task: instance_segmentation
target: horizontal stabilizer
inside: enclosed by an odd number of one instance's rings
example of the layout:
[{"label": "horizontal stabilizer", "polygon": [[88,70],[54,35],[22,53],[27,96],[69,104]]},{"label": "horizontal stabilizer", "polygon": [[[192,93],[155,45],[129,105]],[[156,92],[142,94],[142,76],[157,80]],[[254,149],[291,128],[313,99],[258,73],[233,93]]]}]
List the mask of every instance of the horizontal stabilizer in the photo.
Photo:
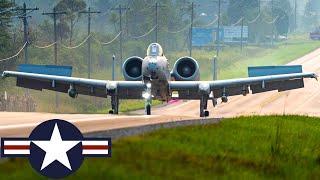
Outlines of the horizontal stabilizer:
[{"label": "horizontal stabilizer", "polygon": [[26,64],[22,64],[18,66],[18,71],[21,72],[31,73],[40,74],[50,75],[63,76],[71,77],[72,73],[72,67],[70,66],[64,66],[46,65],[36,65]]},{"label": "horizontal stabilizer", "polygon": [[290,66],[262,66],[252,67],[248,67],[248,73],[249,77],[255,77],[272,75],[289,74],[298,73],[302,73],[302,66],[300,65],[292,65]]}]

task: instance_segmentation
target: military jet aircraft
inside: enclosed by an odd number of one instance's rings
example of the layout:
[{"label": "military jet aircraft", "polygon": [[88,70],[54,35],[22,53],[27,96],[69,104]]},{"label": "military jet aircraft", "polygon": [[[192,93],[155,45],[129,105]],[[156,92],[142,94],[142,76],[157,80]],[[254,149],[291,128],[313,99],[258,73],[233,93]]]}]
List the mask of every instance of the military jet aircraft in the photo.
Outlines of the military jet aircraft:
[{"label": "military jet aircraft", "polygon": [[90,79],[71,77],[72,67],[68,66],[53,66],[49,65],[45,66],[25,64],[18,66],[18,71],[4,71],[2,77],[17,77],[17,86],[31,89],[40,90],[44,89],[67,93],[70,97],[75,98],[80,94],[107,98],[110,95],[112,107],[109,113],[118,114],[119,99],[145,99],[145,114],[151,115],[151,103],[154,98],[163,101],[168,101],[173,99],[200,100],[200,117],[210,116],[207,107],[209,99],[216,107],[218,97],[225,103],[228,101],[228,96],[243,95],[247,95],[251,90],[252,94],[276,90],[283,91],[300,88],[304,88],[304,78],[317,78],[316,73],[302,73],[302,66],[273,66],[249,67],[249,77],[245,78],[211,81],[200,81],[200,70],[197,61],[191,57],[183,57],[177,60],[174,65],[172,71],[169,70],[169,63],[163,52],[162,47],[157,43],[151,43],[147,50],[147,56],[143,59],[136,56],[128,58],[123,64],[122,68],[125,81],[115,81]]}]

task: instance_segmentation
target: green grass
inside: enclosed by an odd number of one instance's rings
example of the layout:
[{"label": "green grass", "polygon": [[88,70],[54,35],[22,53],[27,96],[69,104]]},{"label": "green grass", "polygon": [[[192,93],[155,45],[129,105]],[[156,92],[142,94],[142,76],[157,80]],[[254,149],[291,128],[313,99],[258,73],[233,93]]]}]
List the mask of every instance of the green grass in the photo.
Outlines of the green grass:
[{"label": "green grass", "polygon": [[[320,118],[296,116],[267,116],[263,117],[243,117],[224,120],[218,124],[183,127],[168,129],[163,129],[147,134],[124,138],[113,142],[112,157],[104,159],[87,158],[77,173],[68,178],[73,179],[149,179],[206,179],[210,178],[259,179],[271,178],[280,179],[314,179],[320,177]],[[19,179],[23,178],[34,179],[39,177],[31,168],[26,160],[16,159],[17,161],[0,164],[0,179]]]}]

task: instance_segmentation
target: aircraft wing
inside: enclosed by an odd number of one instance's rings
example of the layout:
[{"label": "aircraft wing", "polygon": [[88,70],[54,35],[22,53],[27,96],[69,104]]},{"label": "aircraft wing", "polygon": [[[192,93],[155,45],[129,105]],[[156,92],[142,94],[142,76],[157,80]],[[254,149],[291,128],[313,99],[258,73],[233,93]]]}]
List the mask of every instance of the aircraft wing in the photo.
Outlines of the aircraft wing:
[{"label": "aircraft wing", "polygon": [[302,66],[266,66],[264,67],[253,67],[249,68],[249,77],[245,78],[211,81],[178,81],[170,82],[170,89],[174,92],[178,92],[178,96],[173,98],[180,99],[200,99],[204,94],[208,94],[212,99],[212,97],[216,98],[239,95],[245,95],[249,93],[250,89],[253,94],[264,92],[277,90],[278,92],[289,90],[296,89],[304,87],[304,78],[317,78],[317,75],[313,73],[302,73]]},{"label": "aircraft wing", "polygon": [[20,65],[18,68],[19,71],[4,71],[2,74],[3,77],[17,77],[17,86],[37,90],[41,90],[45,89],[64,93],[68,93],[68,91],[71,87],[75,89],[78,94],[101,97],[106,97],[109,95],[113,95],[116,93],[120,99],[142,99],[141,94],[145,87],[143,83],[139,81],[112,81],[100,80],[81,78],[70,77],[71,75],[72,68],[68,66],[50,66],[28,65]]}]

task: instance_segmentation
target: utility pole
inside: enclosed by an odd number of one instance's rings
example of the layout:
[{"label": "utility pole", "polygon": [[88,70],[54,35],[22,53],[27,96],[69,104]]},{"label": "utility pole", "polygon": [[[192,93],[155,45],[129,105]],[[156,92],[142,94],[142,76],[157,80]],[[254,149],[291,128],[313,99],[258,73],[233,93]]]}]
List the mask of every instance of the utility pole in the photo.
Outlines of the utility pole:
[{"label": "utility pole", "polygon": [[217,80],[217,68],[218,70],[217,65],[217,56],[214,56],[213,60],[212,61],[212,66],[213,80]]},{"label": "utility pole", "polygon": [[115,79],[115,55],[113,55],[112,58],[112,81],[116,80]]},{"label": "utility pole", "polygon": [[28,19],[27,12],[28,11],[40,10],[37,7],[33,8],[27,8],[25,2],[23,5],[23,8],[21,9],[18,8],[17,10],[20,10],[24,13],[20,16],[18,17],[22,18],[24,27],[24,41],[26,44],[25,48],[24,49],[24,59],[26,65],[28,62],[28,48],[29,44],[28,31],[28,22],[27,17]]},{"label": "utility pole", "polygon": [[123,56],[123,36],[124,32],[123,34],[122,19],[122,14],[124,10],[127,11],[125,10],[130,10],[130,8],[124,7],[123,8],[120,4],[118,8],[113,8],[110,10],[117,10],[119,13],[120,23],[119,21],[120,25],[119,24],[120,28],[120,44],[119,42],[120,46],[120,64],[121,62],[120,66],[121,68]]},{"label": "utility pole", "polygon": [[129,36],[129,30],[128,17],[128,11],[127,9],[125,13],[126,19],[126,36]]},{"label": "utility pole", "polygon": [[295,22],[294,27],[294,31],[296,31],[297,27],[297,0],[295,0],[295,20],[294,24]]},{"label": "utility pole", "polygon": [[243,49],[243,37],[244,23],[244,18],[242,18],[241,23],[241,52]]},{"label": "utility pole", "polygon": [[58,64],[57,53],[58,50],[57,45],[57,21],[56,23],[57,19],[57,15],[66,14],[66,12],[65,11],[57,12],[55,7],[54,9],[53,7],[53,12],[43,13],[41,14],[44,15],[51,15],[53,16],[54,28],[54,43],[55,41],[54,48],[54,61],[56,66]]},{"label": "utility pole", "polygon": [[155,42],[158,43],[158,33],[159,27],[158,16],[158,12],[159,8],[164,7],[166,6],[162,6],[158,4],[160,3],[156,2],[155,7],[154,5],[155,9],[155,14],[156,12],[155,19],[155,27],[156,25],[155,34]]},{"label": "utility pole", "polygon": [[91,14],[97,14],[102,12],[98,11],[91,11],[91,9],[89,6],[88,11],[83,11],[79,13],[89,14],[88,15],[88,41],[87,40],[88,46],[88,51],[87,49],[88,53],[88,77],[90,80],[91,76],[91,35],[90,37],[91,31]]},{"label": "utility pole", "polygon": [[191,18],[190,31],[189,46],[189,56],[192,57],[192,48],[193,46],[192,41],[193,31],[192,33],[193,28],[194,14],[194,2],[192,2],[191,5]]},{"label": "utility pole", "polygon": [[259,15],[261,12],[261,0],[258,0]]},{"label": "utility pole", "polygon": [[[57,22],[56,24],[57,19],[57,15],[64,14],[66,14],[66,12],[57,12],[55,8],[53,8],[53,12],[47,13],[42,13],[42,15],[50,15],[48,16],[52,15],[53,17],[54,25],[53,23],[54,27],[54,44],[55,42],[54,47],[54,62],[56,66],[58,63],[57,52],[58,54],[57,50],[58,52],[57,43],[58,45],[57,40]],[[56,107],[56,111],[57,110],[59,106],[59,101],[58,94],[56,91],[55,103]]]},{"label": "utility pole", "polygon": [[[271,46],[275,45],[274,44],[274,23],[276,22],[272,22],[272,33],[271,42]],[[271,1],[271,7],[272,5],[271,9],[272,7],[272,21],[274,21],[274,0]]]},{"label": "utility pole", "polygon": [[220,45],[220,25],[221,11],[221,0],[219,0],[218,3],[218,21],[217,36],[217,46],[216,53],[217,57],[219,57]]},{"label": "utility pole", "polygon": [[155,19],[156,23],[155,21],[156,26],[155,37],[155,42],[158,42],[158,3],[157,1],[155,7],[156,11],[155,9],[156,13],[156,18],[155,16],[156,20]]}]

